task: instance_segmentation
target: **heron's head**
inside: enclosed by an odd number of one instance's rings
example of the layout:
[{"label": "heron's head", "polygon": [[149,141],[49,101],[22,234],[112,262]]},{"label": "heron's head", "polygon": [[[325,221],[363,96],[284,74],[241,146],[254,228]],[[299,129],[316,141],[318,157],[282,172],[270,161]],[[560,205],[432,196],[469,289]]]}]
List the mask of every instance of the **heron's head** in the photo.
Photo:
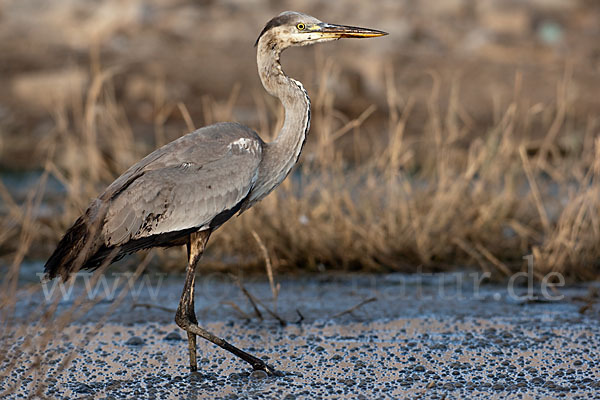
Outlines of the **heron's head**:
[{"label": "heron's head", "polygon": [[262,39],[271,49],[279,51],[292,46],[301,46],[328,41],[337,40],[341,38],[361,38],[376,37],[388,34],[382,31],[363,28],[325,23],[311,16],[298,12],[286,11],[273,18],[265,25],[256,42],[255,47]]}]

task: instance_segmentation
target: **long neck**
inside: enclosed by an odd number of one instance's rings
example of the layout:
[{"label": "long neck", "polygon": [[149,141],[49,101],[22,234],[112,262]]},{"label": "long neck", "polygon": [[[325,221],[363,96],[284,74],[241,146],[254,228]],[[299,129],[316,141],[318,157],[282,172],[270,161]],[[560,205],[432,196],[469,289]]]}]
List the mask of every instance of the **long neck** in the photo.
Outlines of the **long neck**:
[{"label": "long neck", "polygon": [[257,55],[258,71],[264,88],[272,95],[279,99],[285,108],[285,118],[283,126],[274,141],[265,145],[263,156],[253,197],[258,200],[267,195],[285,179],[298,159],[306,138],[310,124],[310,100],[306,91],[301,83],[285,75],[279,61],[280,51],[265,40],[261,39],[258,44]]}]

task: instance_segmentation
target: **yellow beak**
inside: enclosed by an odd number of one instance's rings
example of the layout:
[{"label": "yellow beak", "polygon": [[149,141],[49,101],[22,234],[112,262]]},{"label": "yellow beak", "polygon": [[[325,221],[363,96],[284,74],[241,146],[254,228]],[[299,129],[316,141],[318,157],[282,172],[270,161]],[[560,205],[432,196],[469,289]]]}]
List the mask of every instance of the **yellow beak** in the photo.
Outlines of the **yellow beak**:
[{"label": "yellow beak", "polygon": [[357,27],[322,23],[315,26],[314,32],[318,33],[320,37],[325,38],[366,38],[384,36],[389,34],[383,31]]}]

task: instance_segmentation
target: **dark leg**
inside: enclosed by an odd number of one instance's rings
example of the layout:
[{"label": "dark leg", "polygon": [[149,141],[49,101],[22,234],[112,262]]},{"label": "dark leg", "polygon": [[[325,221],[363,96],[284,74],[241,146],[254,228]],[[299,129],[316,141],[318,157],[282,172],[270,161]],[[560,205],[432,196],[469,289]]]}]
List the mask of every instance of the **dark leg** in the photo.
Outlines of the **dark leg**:
[{"label": "dark leg", "polygon": [[[200,258],[202,254],[210,233],[199,232],[191,234],[187,243],[188,263],[186,271],[186,279],[182,295],[175,318],[177,324],[181,327],[180,320],[187,319],[190,324],[197,324],[197,320],[195,314],[194,298],[195,280],[195,270]],[[191,372],[197,371],[196,342],[196,335],[187,330],[190,367]]]},{"label": "dark leg", "polygon": [[175,318],[176,324],[187,332],[191,371],[197,371],[196,350],[196,334],[209,341],[232,353],[250,364],[254,370],[263,370],[269,373],[274,373],[274,370],[263,361],[239,349],[218,337],[198,326],[195,314],[194,301],[195,271],[210,235],[210,231],[201,231],[190,235],[189,241],[187,245],[188,253],[188,263],[184,288]]}]

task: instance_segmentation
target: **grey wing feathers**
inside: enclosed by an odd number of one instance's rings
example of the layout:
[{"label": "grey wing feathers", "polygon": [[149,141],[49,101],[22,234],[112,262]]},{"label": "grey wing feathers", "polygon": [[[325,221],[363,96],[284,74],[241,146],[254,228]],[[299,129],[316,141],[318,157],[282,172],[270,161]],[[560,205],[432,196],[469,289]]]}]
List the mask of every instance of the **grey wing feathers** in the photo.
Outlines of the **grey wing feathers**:
[{"label": "grey wing feathers", "polygon": [[225,123],[206,127],[185,136],[152,153],[130,169],[113,183],[100,198],[110,203],[101,232],[106,246],[120,246],[128,241],[169,232],[180,231],[192,228],[206,229],[216,216],[239,205],[246,197],[255,183],[262,154],[262,141],[253,131],[239,124]]}]

